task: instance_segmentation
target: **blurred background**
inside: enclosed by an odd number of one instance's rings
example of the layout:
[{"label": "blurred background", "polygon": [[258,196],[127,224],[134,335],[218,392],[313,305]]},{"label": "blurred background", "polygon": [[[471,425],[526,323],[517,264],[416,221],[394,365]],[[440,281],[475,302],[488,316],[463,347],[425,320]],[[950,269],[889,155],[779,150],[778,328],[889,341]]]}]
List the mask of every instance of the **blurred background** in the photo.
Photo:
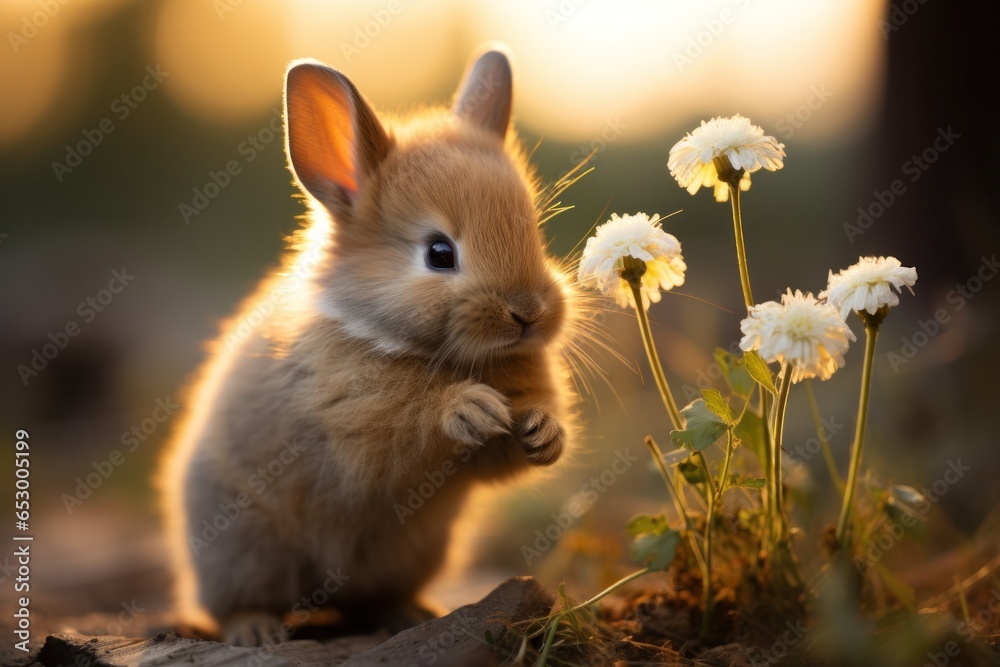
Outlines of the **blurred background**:
[{"label": "blurred background", "polygon": [[[291,58],[314,57],[344,71],[377,108],[394,110],[448,103],[470,53],[486,40],[506,41],[515,59],[515,123],[545,182],[555,181],[591,152],[594,170],[561,198],[573,207],[546,227],[554,255],[567,256],[611,212],[675,213],[664,226],[683,243],[688,282],[650,311],[669,378],[683,404],[708,382],[722,386],[712,367],[712,351],[738,341],[742,304],[728,206],[678,188],[665,167],[669,148],[703,119],[742,112],[787,146],[785,169],[757,174],[743,204],[750,266],[757,301],[774,298],[787,287],[821,291],[828,275],[868,254],[892,254],[919,271],[916,298],[905,294],[883,328],[874,380],[867,455],[877,481],[931,488],[956,460],[972,468],[933,505],[927,558],[964,548],[1000,499],[995,416],[999,281],[996,189],[991,175],[1000,149],[992,97],[997,61],[992,42],[994,3],[959,7],[939,0],[710,1],[510,0],[499,1],[5,0],[0,7],[0,376],[4,443],[21,427],[31,432],[36,609],[78,613],[118,609],[128,599],[147,609],[163,609],[168,579],[151,474],[182,405],[182,390],[204,359],[204,346],[278,256],[304,209],[286,171],[280,128],[282,74]],[[663,509],[668,502],[641,442],[647,432],[669,444],[669,427],[648,373],[633,316],[609,312],[600,320],[628,364],[595,350],[606,377],[583,376],[586,437],[573,460],[544,478],[476,496],[456,542],[456,561],[434,590],[447,606],[470,602],[507,575],[531,574],[585,596],[624,573],[629,515]],[[813,429],[803,391],[792,394],[786,440],[806,544],[835,519],[838,504],[821,457],[809,454]],[[863,345],[855,345],[843,370],[814,389],[842,473],[853,432]],[[587,513],[564,526],[558,518],[571,501],[593,497],[601,482]],[[13,488],[12,455],[0,457],[3,489]],[[888,556],[904,571],[912,562],[901,550]],[[0,579],[11,575],[1,555]]]}]

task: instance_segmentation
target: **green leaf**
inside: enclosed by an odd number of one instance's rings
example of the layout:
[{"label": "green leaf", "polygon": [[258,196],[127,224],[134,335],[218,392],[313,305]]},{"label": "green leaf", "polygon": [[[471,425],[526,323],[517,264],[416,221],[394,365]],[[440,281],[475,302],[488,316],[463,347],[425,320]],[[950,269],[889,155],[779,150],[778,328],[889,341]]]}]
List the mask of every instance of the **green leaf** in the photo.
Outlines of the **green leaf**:
[{"label": "green leaf", "polygon": [[654,571],[668,569],[673,560],[678,545],[680,541],[680,535],[678,531],[667,529],[660,533],[654,532],[645,533],[635,538],[631,551],[631,556],[638,564],[649,567]]},{"label": "green leaf", "polygon": [[734,393],[744,397],[748,396],[756,384],[747,371],[744,362],[723,348],[715,348],[714,359],[721,369],[728,385]]},{"label": "green leaf", "polygon": [[702,395],[708,409],[723,420],[728,425],[732,425],[735,419],[734,415],[727,401],[717,389],[713,388],[702,389]]},{"label": "green leaf", "polygon": [[636,536],[648,532],[661,531],[667,524],[666,518],[662,515],[657,515],[651,516],[643,514],[639,514],[632,518],[625,527],[631,536]]},{"label": "green leaf", "polygon": [[727,431],[727,424],[716,414],[709,409],[704,399],[696,399],[680,411],[685,424],[683,429],[671,431],[670,435],[673,442],[676,446],[695,451],[702,451],[721,437]]},{"label": "green leaf", "polygon": [[762,418],[755,412],[748,408],[744,413],[742,418],[735,428],[735,434],[738,439],[753,452],[758,459],[762,469],[766,469],[766,459],[764,433],[764,424]]},{"label": "green leaf", "polygon": [[723,491],[737,487],[758,489],[766,487],[766,477],[744,477],[739,473],[731,473]]},{"label": "green leaf", "polygon": [[680,462],[677,466],[680,473],[688,483],[693,485],[705,483],[706,479],[702,468],[688,458]]},{"label": "green leaf", "polygon": [[752,477],[748,478],[744,478],[738,479],[735,485],[740,487],[760,489],[766,487],[766,477]]},{"label": "green leaf", "polygon": [[755,350],[745,352],[743,359],[747,370],[753,379],[772,394],[776,395],[777,391],[770,368],[766,364],[763,359]]},{"label": "green leaf", "polygon": [[664,570],[669,568],[680,540],[680,533],[670,528],[666,519],[663,515],[649,515],[641,514],[632,518],[627,525],[628,532],[634,536],[631,552],[632,558],[641,565],[647,565],[654,570]]}]

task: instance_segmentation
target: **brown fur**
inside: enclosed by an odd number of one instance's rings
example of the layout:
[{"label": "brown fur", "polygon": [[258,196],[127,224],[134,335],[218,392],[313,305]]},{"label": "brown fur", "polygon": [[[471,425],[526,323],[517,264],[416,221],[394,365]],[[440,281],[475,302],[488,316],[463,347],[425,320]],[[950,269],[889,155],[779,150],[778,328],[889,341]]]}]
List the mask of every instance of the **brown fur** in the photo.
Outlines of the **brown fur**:
[{"label": "brown fur", "polygon": [[[203,609],[231,643],[260,644],[302,597],[322,588],[328,570],[347,576],[328,603],[350,615],[386,623],[398,609],[413,609],[418,593],[444,561],[450,529],[471,486],[556,462],[572,434],[569,413],[574,400],[560,355],[574,296],[568,279],[546,255],[538,223],[534,178],[509,132],[510,72],[506,57],[488,51],[469,69],[454,108],[381,122],[346,77],[315,63],[295,63],[288,73],[286,123],[290,164],[311,206],[308,226],[298,234],[282,268],[264,283],[223,335],[190,398],[191,409],[165,462],[161,476],[183,610]],[[458,269],[450,273],[428,269],[423,256],[429,238],[443,235],[457,245]],[[400,518],[411,491],[451,464],[455,470],[421,508]],[[211,542],[204,544],[205,520],[211,525],[242,494],[250,501]],[[260,472],[284,456],[288,460],[265,486]],[[245,323],[274,310],[249,332]]]}]

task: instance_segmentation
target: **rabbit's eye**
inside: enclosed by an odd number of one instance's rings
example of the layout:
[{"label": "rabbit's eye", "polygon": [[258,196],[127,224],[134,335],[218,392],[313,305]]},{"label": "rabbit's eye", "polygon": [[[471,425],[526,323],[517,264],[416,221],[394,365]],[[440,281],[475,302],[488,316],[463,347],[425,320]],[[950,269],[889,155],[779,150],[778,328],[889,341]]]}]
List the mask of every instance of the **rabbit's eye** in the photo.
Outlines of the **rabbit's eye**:
[{"label": "rabbit's eye", "polygon": [[427,263],[430,268],[438,270],[453,270],[456,266],[455,252],[451,243],[442,239],[436,239],[429,243],[427,251]]}]

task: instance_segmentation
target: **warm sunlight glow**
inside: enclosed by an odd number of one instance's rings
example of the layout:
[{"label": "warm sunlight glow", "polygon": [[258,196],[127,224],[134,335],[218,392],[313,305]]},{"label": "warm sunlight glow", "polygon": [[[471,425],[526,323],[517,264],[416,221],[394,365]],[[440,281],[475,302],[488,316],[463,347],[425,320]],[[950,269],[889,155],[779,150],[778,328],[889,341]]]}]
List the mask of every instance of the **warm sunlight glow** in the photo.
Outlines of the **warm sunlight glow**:
[{"label": "warm sunlight glow", "polygon": [[[85,60],[77,56],[70,62],[68,40],[72,37],[86,51],[91,45],[86,42],[87,29],[122,4],[123,0],[79,0],[41,4],[36,0],[5,0],[0,6],[0,34],[3,38],[4,57],[0,61],[0,79],[4,86],[0,101],[0,145],[21,141],[45,127],[50,131],[75,107],[91,74]],[[72,80],[66,77],[70,64],[74,69]]]},{"label": "warm sunlight glow", "polygon": [[451,0],[411,5],[404,0],[366,0],[347,3],[331,3],[320,0],[296,0],[288,5],[290,40],[294,47],[293,57],[312,57],[350,74],[352,79],[377,106],[409,108],[417,99],[431,99],[444,103],[451,92],[473,45],[463,46],[460,38],[464,32],[463,14],[454,10],[457,4]]},{"label": "warm sunlight glow", "polygon": [[546,136],[572,142],[611,131],[627,142],[637,141],[689,119],[729,110],[749,115],[771,131],[788,113],[812,116],[801,128],[800,136],[822,138],[842,128],[868,119],[877,101],[884,43],[876,27],[883,3],[864,0],[835,3],[773,2],[759,5],[743,0],[690,3],[677,0],[661,3],[600,0],[541,5],[525,0],[481,5],[474,30],[479,39],[499,39],[509,43],[519,62],[532,64],[517,71],[522,92],[516,109],[522,122]]},{"label": "warm sunlight glow", "polygon": [[188,111],[219,122],[232,118],[265,114],[270,107],[280,103],[282,77],[290,55],[286,12],[279,4],[269,3],[207,3],[196,0],[168,0],[163,5],[155,27],[155,59],[170,75],[163,83],[169,94]]},{"label": "warm sunlight glow", "polygon": [[[0,143],[10,143],[22,138],[44,120],[59,96],[65,73],[67,45],[63,35],[51,34],[51,38],[30,43],[14,58],[6,54],[0,61],[0,78],[3,82],[4,94],[0,96]],[[7,34],[10,24],[6,24],[2,33]]]},{"label": "warm sunlight glow", "polygon": [[[722,112],[747,114],[780,138],[824,139],[867,121],[878,103],[885,45],[876,26],[884,3],[873,0],[850,0],[840,3],[799,3],[785,0],[759,5],[746,0],[717,0],[702,3],[593,0],[538,4],[529,0],[461,5],[453,0],[422,4],[417,12],[401,0],[340,3],[298,0],[286,4],[166,0],[155,15],[149,57],[172,74],[163,87],[187,111],[217,122],[263,114],[280,99],[281,74],[292,57],[315,57],[347,72],[379,107],[409,107],[417,99],[445,102],[471,48],[490,39],[507,42],[514,56],[519,91],[514,108],[521,125],[554,140],[579,141],[598,137],[632,143],[688,123],[689,119]],[[65,38],[85,22],[95,22],[121,0],[78,0],[60,7],[21,50],[14,62],[36,59],[39,65],[10,71],[5,58],[4,79],[17,93],[0,100],[0,142],[23,133],[54,107]],[[34,14],[38,3],[16,0],[0,8],[0,22],[16,33]]]}]

